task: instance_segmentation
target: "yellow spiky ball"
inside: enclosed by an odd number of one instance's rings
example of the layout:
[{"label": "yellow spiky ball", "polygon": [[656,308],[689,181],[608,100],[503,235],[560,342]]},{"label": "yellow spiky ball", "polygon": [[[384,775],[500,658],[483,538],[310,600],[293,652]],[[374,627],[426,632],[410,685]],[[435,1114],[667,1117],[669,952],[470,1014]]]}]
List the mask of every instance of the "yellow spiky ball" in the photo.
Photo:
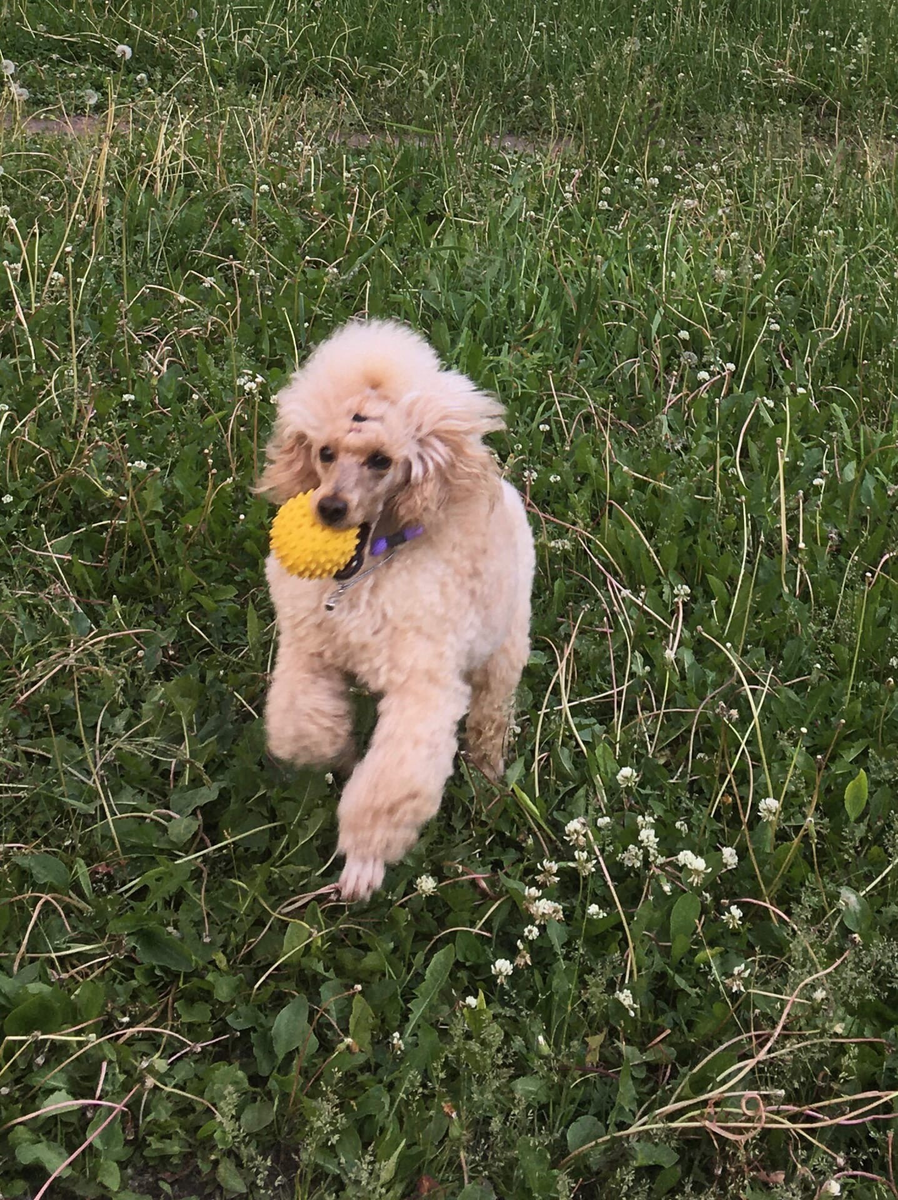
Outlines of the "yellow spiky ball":
[{"label": "yellow spiky ball", "polygon": [[318,579],[332,576],[350,562],[357,546],[359,531],[358,526],[342,531],[323,526],[313,512],[311,500],[313,492],[309,491],[293,497],[280,507],[273,520],[270,537],[271,550],[288,573],[308,579]]}]

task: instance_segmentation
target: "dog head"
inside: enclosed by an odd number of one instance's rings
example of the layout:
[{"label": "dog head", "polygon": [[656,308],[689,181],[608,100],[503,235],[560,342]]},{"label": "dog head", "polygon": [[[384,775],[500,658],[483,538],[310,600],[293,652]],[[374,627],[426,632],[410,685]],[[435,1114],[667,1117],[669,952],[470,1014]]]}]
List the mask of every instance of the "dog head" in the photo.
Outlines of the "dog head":
[{"label": "dog head", "polygon": [[481,440],[486,433],[503,427],[501,406],[457,372],[443,369],[435,352],[419,335],[392,321],[351,322],[322,343],[277,397],[278,413],[274,432],[266,451],[267,462],[258,489],[280,503],[303,491],[314,490],[313,506],[322,522],[338,529],[376,521],[387,512],[398,525],[425,523],[460,497],[497,476],[494,459]]}]

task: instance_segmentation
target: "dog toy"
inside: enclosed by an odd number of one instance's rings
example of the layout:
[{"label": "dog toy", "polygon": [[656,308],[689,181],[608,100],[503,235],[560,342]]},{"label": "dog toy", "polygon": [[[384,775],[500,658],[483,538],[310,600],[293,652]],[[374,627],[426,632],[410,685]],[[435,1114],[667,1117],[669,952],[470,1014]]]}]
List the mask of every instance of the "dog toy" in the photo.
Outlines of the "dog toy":
[{"label": "dog toy", "polygon": [[313,511],[311,500],[313,492],[309,491],[293,497],[280,507],[273,520],[270,535],[271,550],[288,573],[307,579],[317,579],[335,576],[351,563],[358,547],[360,527],[338,530],[320,524]]}]

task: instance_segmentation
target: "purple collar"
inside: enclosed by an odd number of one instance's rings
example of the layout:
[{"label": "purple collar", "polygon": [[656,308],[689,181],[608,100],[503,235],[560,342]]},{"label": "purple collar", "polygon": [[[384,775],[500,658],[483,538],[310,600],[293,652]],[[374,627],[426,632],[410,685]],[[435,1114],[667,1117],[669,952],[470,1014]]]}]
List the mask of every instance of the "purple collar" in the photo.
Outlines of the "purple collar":
[{"label": "purple collar", "polygon": [[387,550],[396,548],[422,535],[424,531],[423,525],[416,525],[407,527],[393,534],[378,537],[371,543],[369,551],[372,557],[378,557],[384,554]]}]

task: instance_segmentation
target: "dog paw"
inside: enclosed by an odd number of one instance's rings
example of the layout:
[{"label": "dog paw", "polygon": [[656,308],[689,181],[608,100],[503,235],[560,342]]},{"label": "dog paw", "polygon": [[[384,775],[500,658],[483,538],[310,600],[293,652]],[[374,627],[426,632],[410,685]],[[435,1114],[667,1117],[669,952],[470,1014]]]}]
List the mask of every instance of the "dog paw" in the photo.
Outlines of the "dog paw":
[{"label": "dog paw", "polygon": [[378,858],[371,858],[349,855],[339,880],[339,887],[342,899],[349,902],[369,899],[373,893],[381,886],[385,871],[384,859]]}]

